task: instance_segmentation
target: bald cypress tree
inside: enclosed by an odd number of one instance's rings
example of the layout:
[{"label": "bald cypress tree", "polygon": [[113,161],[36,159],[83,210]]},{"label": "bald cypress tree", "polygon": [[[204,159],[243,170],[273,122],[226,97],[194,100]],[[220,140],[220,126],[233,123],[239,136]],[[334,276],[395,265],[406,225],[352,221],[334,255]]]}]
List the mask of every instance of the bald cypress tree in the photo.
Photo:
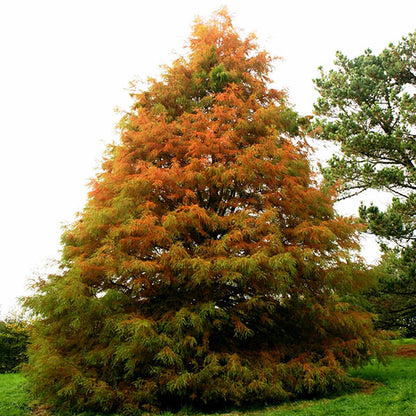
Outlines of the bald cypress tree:
[{"label": "bald cypress tree", "polygon": [[133,95],[134,103],[120,122],[120,143],[110,147],[100,173],[92,182],[88,202],[77,220],[63,235],[62,273],[38,282],[36,294],[26,301],[38,317],[33,329],[28,374],[37,397],[59,408],[117,410],[127,414],[143,408],[152,411],[186,405],[211,407],[232,404],[279,401],[290,398],[321,394],[343,388],[349,381],[345,368],[366,362],[383,349],[379,334],[373,331],[369,315],[356,305],[360,291],[368,286],[369,278],[363,267],[350,260],[350,250],[357,248],[357,225],[353,220],[337,216],[333,208],[333,198],[319,189],[313,179],[302,134],[302,121],[286,103],[285,94],[269,87],[272,58],[256,46],[254,35],[242,39],[223,10],[207,21],[195,20],[186,55],[166,68],[160,81],[152,80],[147,90]]}]

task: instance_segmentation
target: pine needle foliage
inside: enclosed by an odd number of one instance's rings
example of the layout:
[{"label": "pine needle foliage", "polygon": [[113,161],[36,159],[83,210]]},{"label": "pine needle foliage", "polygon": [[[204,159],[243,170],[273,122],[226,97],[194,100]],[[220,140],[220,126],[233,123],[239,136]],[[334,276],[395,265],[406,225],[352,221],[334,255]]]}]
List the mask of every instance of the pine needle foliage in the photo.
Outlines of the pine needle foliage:
[{"label": "pine needle foliage", "polygon": [[361,219],[367,222],[369,231],[377,237],[385,254],[378,270],[379,287],[369,293],[369,300],[378,316],[377,325],[384,329],[402,330],[408,336],[416,335],[416,271],[415,267],[416,245],[416,94],[416,31],[405,37],[396,44],[390,44],[377,55],[369,49],[357,57],[349,58],[338,51],[334,68],[326,73],[321,67],[321,77],[314,81],[320,96],[315,106],[316,119],[314,127],[317,138],[331,141],[340,145],[341,155],[334,155],[322,172],[328,183],[337,185],[341,199],[357,195],[369,189],[382,190],[391,194],[393,198],[389,206],[384,210],[378,207],[376,200],[368,206],[361,205],[359,211]]},{"label": "pine needle foliage", "polygon": [[117,411],[127,414],[189,405],[204,408],[251,403],[274,402],[338,390],[350,383],[344,368],[365,363],[373,356],[382,354],[383,342],[372,328],[369,314],[358,307],[359,293],[371,280],[362,266],[351,260],[349,252],[357,247],[358,226],[353,220],[335,215],[332,196],[316,187],[306,154],[307,149],[302,137],[302,120],[286,103],[285,93],[269,88],[272,57],[257,48],[254,35],[242,38],[224,9],[206,21],[197,18],[189,41],[188,54],[165,69],[161,80],[151,80],[147,91],[133,94],[134,104],[120,122],[121,142],[111,147],[98,176],[92,182],[87,205],[75,223],[63,233],[62,273],[37,282],[37,292],[26,302],[38,317],[33,329],[28,372],[36,397],[61,409]]}]

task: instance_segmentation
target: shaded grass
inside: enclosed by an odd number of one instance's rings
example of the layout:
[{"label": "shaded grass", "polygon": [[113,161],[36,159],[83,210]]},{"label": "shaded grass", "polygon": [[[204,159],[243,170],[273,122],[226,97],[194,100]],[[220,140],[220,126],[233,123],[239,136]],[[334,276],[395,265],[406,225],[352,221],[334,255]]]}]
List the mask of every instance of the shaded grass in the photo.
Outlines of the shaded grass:
[{"label": "shaded grass", "polygon": [[[363,391],[330,398],[300,401],[254,410],[231,410],[221,413],[215,413],[210,416],[294,416],[400,416],[407,416],[416,415],[416,358],[406,358],[394,357],[387,366],[375,363],[350,372],[353,377],[367,380]],[[28,396],[24,389],[24,377],[18,374],[2,374],[0,378],[0,416],[26,416],[30,414],[28,408]],[[185,410],[176,415],[195,415],[202,416],[201,413],[186,412]],[[401,341],[395,344],[402,345],[416,344],[416,339],[411,342]],[[97,413],[83,413],[78,416],[105,416]],[[173,416],[173,413],[165,412],[162,416]],[[37,413],[42,416],[48,413]],[[121,416],[114,414],[110,416]],[[64,416],[59,414],[54,416]]]}]

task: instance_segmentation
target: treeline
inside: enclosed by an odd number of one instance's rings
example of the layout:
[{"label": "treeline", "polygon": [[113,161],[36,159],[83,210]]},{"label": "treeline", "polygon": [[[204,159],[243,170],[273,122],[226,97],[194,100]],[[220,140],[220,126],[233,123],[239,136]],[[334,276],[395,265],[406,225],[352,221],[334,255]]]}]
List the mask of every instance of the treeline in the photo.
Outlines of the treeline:
[{"label": "treeline", "polygon": [[27,321],[21,317],[8,317],[0,321],[0,373],[5,373],[15,371],[20,368],[18,367],[27,360],[27,348],[29,336],[28,325]]}]

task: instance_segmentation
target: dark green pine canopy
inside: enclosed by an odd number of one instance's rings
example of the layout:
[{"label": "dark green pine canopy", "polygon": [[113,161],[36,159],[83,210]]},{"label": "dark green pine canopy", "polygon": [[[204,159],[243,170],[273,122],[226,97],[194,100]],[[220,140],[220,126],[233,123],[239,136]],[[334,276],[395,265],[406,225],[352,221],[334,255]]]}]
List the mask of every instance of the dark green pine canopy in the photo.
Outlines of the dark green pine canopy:
[{"label": "dark green pine canopy", "polygon": [[338,52],[335,68],[327,73],[321,72],[321,78],[315,81],[320,97],[315,107],[317,116],[315,128],[319,138],[340,143],[341,156],[333,156],[323,174],[329,184],[337,183],[341,198],[359,194],[368,189],[384,190],[392,194],[393,200],[387,209],[378,207],[379,200],[369,206],[361,205],[360,217],[368,223],[370,232],[377,236],[384,252],[383,262],[376,271],[379,282],[378,288],[369,292],[368,297],[374,311],[378,314],[377,325],[385,329],[400,329],[410,336],[416,335],[416,193],[416,32],[404,38],[396,45],[391,44],[377,56],[367,49],[364,54],[351,59]]}]

